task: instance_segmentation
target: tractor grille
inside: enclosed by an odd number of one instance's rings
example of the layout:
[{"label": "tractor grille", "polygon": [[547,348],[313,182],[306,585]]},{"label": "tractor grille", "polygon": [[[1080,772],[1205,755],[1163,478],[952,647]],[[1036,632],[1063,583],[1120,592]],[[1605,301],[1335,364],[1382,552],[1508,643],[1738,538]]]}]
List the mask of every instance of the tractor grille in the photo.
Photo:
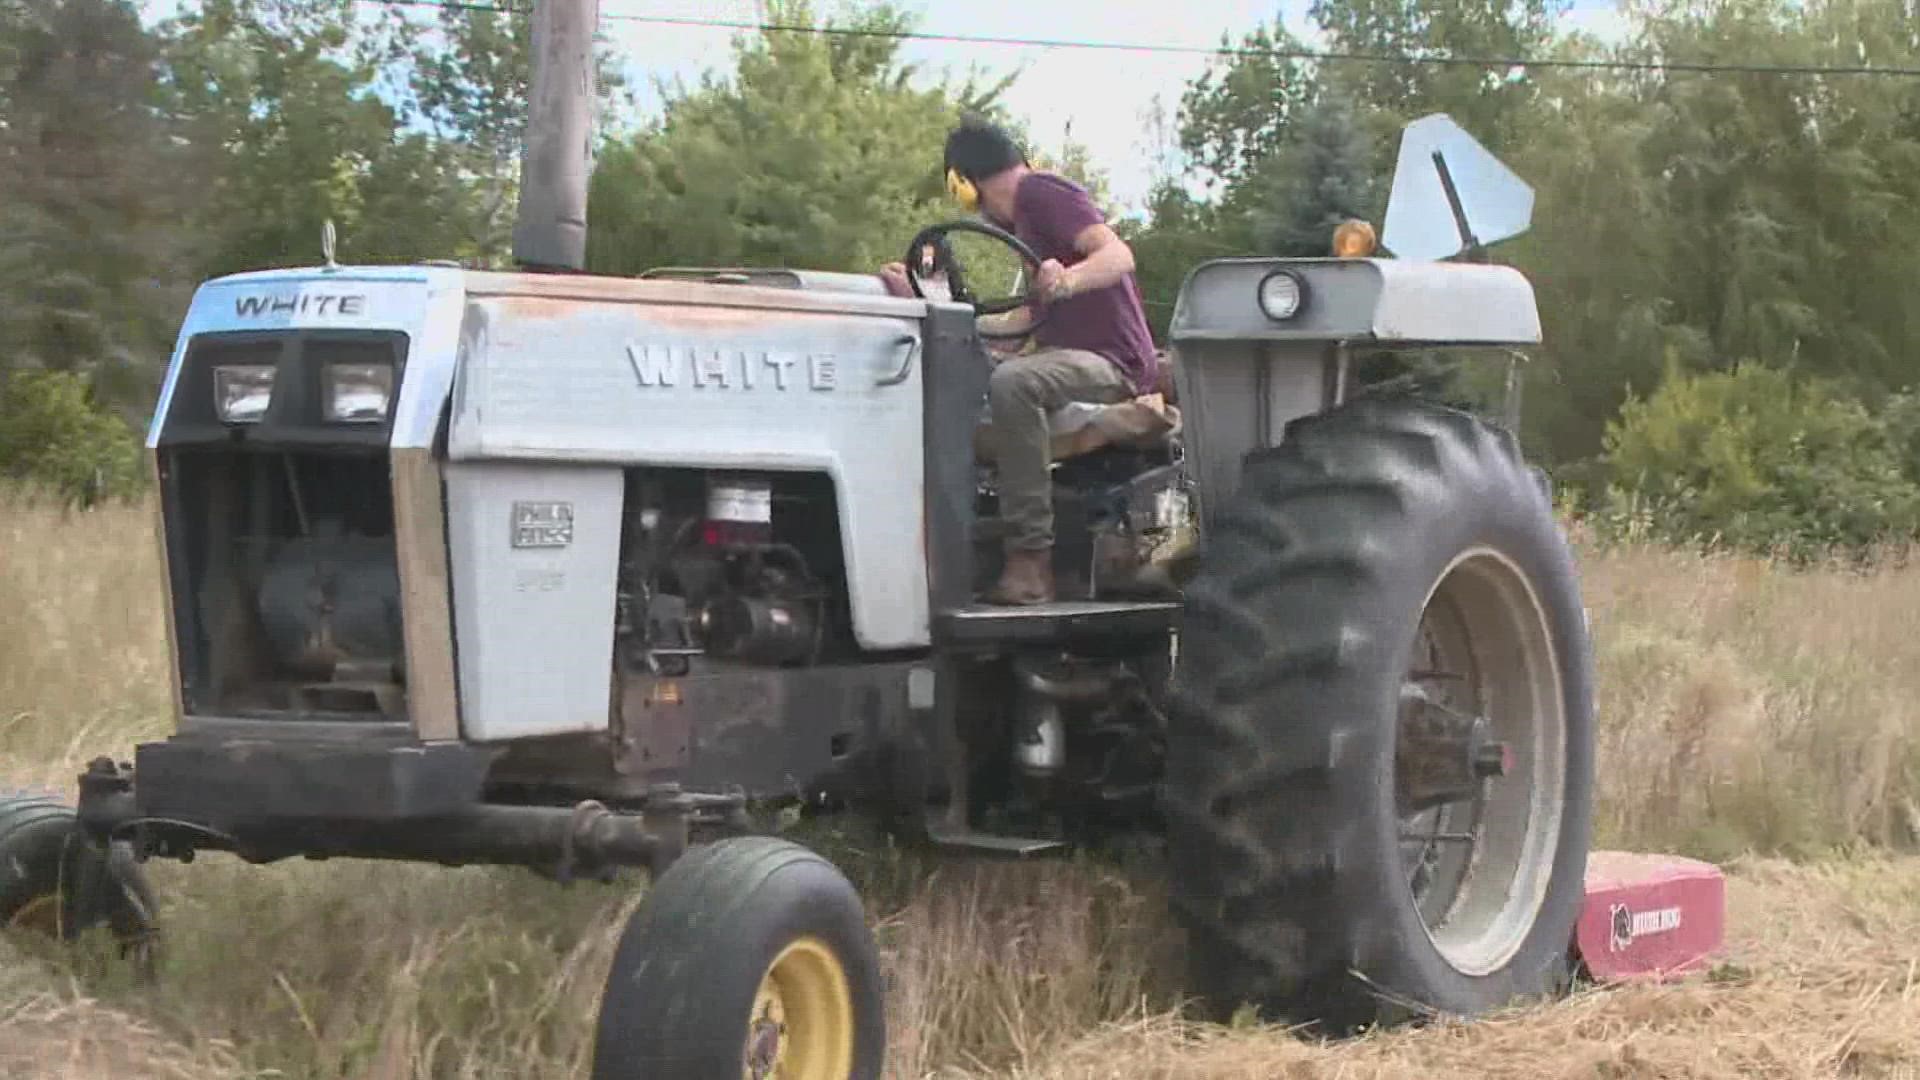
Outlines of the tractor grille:
[{"label": "tractor grille", "polygon": [[[365,418],[382,377],[397,398],[406,342],[399,334],[292,331],[210,336],[194,341],[180,375],[157,450],[182,704],[189,717],[398,721],[407,718],[393,493],[387,445],[391,420]],[[273,369],[271,403],[250,403],[253,419],[238,421],[221,413],[221,395],[234,396],[231,379],[223,386],[219,368]],[[330,367],[352,375],[329,399]]]}]

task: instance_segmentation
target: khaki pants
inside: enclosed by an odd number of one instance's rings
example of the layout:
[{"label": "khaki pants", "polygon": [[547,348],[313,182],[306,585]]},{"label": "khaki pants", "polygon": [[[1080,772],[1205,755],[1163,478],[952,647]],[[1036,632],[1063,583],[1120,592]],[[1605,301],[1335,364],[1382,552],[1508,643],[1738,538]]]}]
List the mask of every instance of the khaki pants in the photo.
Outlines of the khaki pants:
[{"label": "khaki pants", "polygon": [[1039,549],[1051,546],[1054,537],[1049,470],[1052,455],[1047,413],[1073,401],[1108,404],[1129,400],[1134,394],[1118,367],[1098,354],[1078,350],[1047,349],[1003,359],[990,376],[988,397],[992,422],[989,436],[998,473],[1000,514],[1010,527],[1005,546],[1014,549]]}]

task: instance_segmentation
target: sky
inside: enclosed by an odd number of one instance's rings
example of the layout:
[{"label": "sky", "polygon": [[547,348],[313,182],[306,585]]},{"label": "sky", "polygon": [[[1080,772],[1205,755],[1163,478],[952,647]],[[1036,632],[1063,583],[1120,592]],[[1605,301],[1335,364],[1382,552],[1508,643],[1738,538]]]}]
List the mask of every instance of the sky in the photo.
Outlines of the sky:
[{"label": "sky", "polygon": [[[989,77],[1021,71],[1004,99],[1014,113],[1024,117],[1041,148],[1057,150],[1068,134],[1087,147],[1096,166],[1106,170],[1112,192],[1125,211],[1141,207],[1153,179],[1153,157],[1144,122],[1157,98],[1171,112],[1187,83],[1207,68],[1205,55],[1132,53],[1099,50],[912,41],[903,46],[901,56],[925,69],[963,75],[971,66]],[[899,0],[917,19],[920,32],[1028,38],[1098,40],[1212,48],[1224,33],[1235,37],[1279,15],[1295,34],[1312,42],[1304,15],[1308,0],[1151,0],[1117,4],[1110,0]],[[729,68],[734,30],[650,24],[610,19],[606,30],[625,60],[643,112],[659,109],[654,79],[695,81],[703,70]],[[602,16],[646,15],[758,22],[760,6],[753,0],[600,0]],[[1609,37],[1622,24],[1616,0],[1573,0],[1567,23]],[[180,0],[142,0],[149,21],[175,12]],[[836,0],[820,0],[815,10],[837,11]]]}]

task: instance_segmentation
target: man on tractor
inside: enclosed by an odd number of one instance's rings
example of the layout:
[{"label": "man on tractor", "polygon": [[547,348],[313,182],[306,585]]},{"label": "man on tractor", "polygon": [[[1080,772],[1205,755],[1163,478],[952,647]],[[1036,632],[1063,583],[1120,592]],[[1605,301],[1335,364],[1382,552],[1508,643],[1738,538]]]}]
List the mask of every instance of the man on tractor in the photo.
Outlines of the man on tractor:
[{"label": "man on tractor", "polygon": [[[1083,188],[1065,177],[1032,168],[1022,150],[1002,128],[970,118],[949,134],[943,158],[949,190],[965,209],[982,213],[990,222],[1017,235],[1042,261],[1035,272],[1035,299],[1048,307],[1048,317],[1034,332],[1034,349],[999,360],[989,380],[990,444],[998,471],[1000,510],[1007,527],[1005,570],[985,599],[998,605],[1030,605],[1054,600],[1052,564],[1053,522],[1049,469],[1052,454],[1047,414],[1071,402],[1110,404],[1155,392],[1159,366],[1135,277],[1133,254]],[[890,292],[912,296],[905,265],[892,262],[880,270]]]}]

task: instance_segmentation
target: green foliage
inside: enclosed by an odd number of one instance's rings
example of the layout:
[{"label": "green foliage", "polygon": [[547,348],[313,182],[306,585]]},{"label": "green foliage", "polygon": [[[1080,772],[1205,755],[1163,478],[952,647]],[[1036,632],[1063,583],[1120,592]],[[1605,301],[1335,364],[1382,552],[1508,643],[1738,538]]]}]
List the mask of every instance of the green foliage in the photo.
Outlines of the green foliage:
[{"label": "green foliage", "polygon": [[81,371],[122,402],[152,392],[154,371],[146,351],[164,331],[167,310],[182,295],[169,279],[177,268],[174,236],[182,193],[163,181],[180,161],[154,105],[157,51],[130,4],[114,0],[22,0],[0,6],[0,374],[27,365]]},{"label": "green foliage", "polygon": [[1252,167],[1231,197],[1245,207],[1242,211],[1257,248],[1267,253],[1292,257],[1321,257],[1329,253],[1335,228],[1347,218],[1378,219],[1385,187],[1373,174],[1373,141],[1359,122],[1350,97],[1334,89],[1305,108],[1290,128],[1291,136],[1266,159]]},{"label": "green foliage", "polygon": [[[1272,26],[1261,26],[1243,36],[1238,44],[1247,52],[1231,60],[1211,66],[1189,86],[1181,101],[1179,143],[1181,149],[1213,182],[1230,188],[1286,145],[1291,121],[1310,101],[1316,84],[1309,65],[1299,60],[1273,57],[1271,52],[1301,50],[1302,42],[1276,21]],[[1223,34],[1222,47],[1232,44]]]},{"label": "green foliage", "polygon": [[[1504,57],[1532,55],[1545,51],[1553,40],[1553,21],[1571,6],[1562,0],[1313,0],[1308,10],[1332,50],[1377,55],[1441,57]],[[1327,82],[1343,87],[1365,110],[1361,119],[1381,135],[1392,134],[1406,122],[1433,111],[1446,111],[1498,154],[1532,131],[1532,112],[1539,99],[1539,84],[1528,71],[1503,71],[1472,65],[1366,63],[1343,66],[1327,74]],[[1377,166],[1383,172],[1391,166],[1394,140],[1382,139]]]},{"label": "green foliage", "polygon": [[144,486],[138,441],[126,424],[96,407],[84,378],[69,372],[23,369],[0,378],[0,477],[47,488],[66,500],[88,506],[102,499],[131,496]]},{"label": "green foliage", "polygon": [[1153,190],[1149,198],[1150,227],[1124,221],[1116,230],[1128,242],[1135,252],[1136,271],[1150,325],[1157,341],[1164,344],[1166,332],[1180,288],[1189,270],[1205,260],[1223,256],[1255,254],[1250,241],[1234,247],[1227,238],[1234,232],[1222,225],[1223,212],[1216,204],[1195,199],[1182,188],[1165,181]]},{"label": "green foliage", "polygon": [[[1708,483],[1714,520],[1667,514],[1677,529],[1838,543],[1897,525],[1905,503],[1880,491],[1880,453],[1832,444],[1836,427],[1797,417],[1828,465],[1768,458],[1762,438],[1689,414],[1703,444],[1739,446],[1742,469],[1700,474],[1700,462],[1665,456],[1628,477],[1607,427],[1628,401],[1632,425],[1649,424],[1671,371],[1699,398],[1734,361],[1819,377],[1793,383],[1808,402],[1838,401],[1842,385],[1877,422],[1910,478],[1920,478],[1920,404],[1905,394],[1920,312],[1907,295],[1919,273],[1920,166],[1920,81],[1882,78],[1819,79],[1768,74],[1662,75],[1604,70],[1317,62],[1258,54],[1314,43],[1336,52],[1448,57],[1682,58],[1749,63],[1920,66],[1910,3],[1887,0],[1679,0],[1629,7],[1630,39],[1613,47],[1556,28],[1565,0],[1313,0],[1301,25],[1272,23],[1223,41],[1255,50],[1219,59],[1149,126],[1158,152],[1148,220],[1117,223],[1134,248],[1151,321],[1162,339],[1183,277],[1206,258],[1261,253],[1320,255],[1338,219],[1360,215],[1379,225],[1401,125],[1425,112],[1449,112],[1536,187],[1533,231],[1493,254],[1522,268],[1536,286],[1547,345],[1526,371],[1523,440],[1574,488],[1670,499]],[[188,292],[211,274],[315,261],[322,221],[335,221],[344,260],[373,263],[447,256],[498,267],[508,257],[529,71],[530,22],[521,11],[370,9],[354,0],[186,0],[150,32],[130,0],[0,0],[0,369],[75,372],[92,403],[136,427],[145,420]],[[619,63],[601,48],[602,146],[590,204],[589,266],[619,274],[667,263],[748,263],[865,270],[890,259],[917,226],[952,215],[937,169],[941,136],[962,110],[986,110],[1027,136],[1034,155],[1108,199],[1102,166],[1065,132],[1034,137],[997,102],[1005,83],[922,80],[887,34],[912,26],[900,6],[851,3],[832,20],[874,36],[741,35],[727,69],[667,92],[663,116],[637,129],[619,122]],[[1479,392],[1430,356],[1359,357],[1361,382],[1450,397]],[[805,0],[779,0],[766,13],[771,22],[819,24],[826,16]],[[1832,515],[1824,534],[1794,515]]]},{"label": "green foliage", "polygon": [[[1167,171],[1151,203],[1152,222],[1131,232],[1157,323],[1170,314],[1179,279],[1198,257],[1244,252],[1320,254],[1315,235],[1335,216],[1358,213],[1380,225],[1401,125],[1428,112],[1447,112],[1536,187],[1532,232],[1493,253],[1525,270],[1536,287],[1546,347],[1526,372],[1523,442],[1564,475],[1602,475],[1605,431],[1625,400],[1655,392],[1668,372],[1724,371],[1736,359],[1838,379],[1870,409],[1906,383],[1920,312],[1905,295],[1920,276],[1920,248],[1897,239],[1920,231],[1920,85],[1896,78],[1821,79],[1761,73],[1671,76],[1608,70],[1492,70],[1481,65],[1329,64],[1246,54],[1223,56],[1182,97],[1176,140],[1189,169]],[[1685,0],[1625,9],[1632,32],[1617,48],[1555,28],[1564,0],[1314,0],[1306,16],[1324,48],[1334,52],[1464,57],[1550,55],[1576,60],[1682,58],[1745,64],[1915,66],[1920,60],[1910,5],[1876,0]],[[1240,39],[1244,46],[1290,48],[1303,37],[1276,22]],[[1405,366],[1381,376],[1404,382]],[[1185,194],[1195,179],[1207,197]]]},{"label": "green foliage", "polygon": [[[395,110],[369,91],[379,71],[374,43],[364,38],[354,18],[355,6],[344,0],[208,0],[165,26],[170,106],[200,161],[202,174],[215,178],[194,200],[193,237],[201,276],[317,261],[322,224],[331,218],[339,229],[342,258],[369,263],[444,255],[436,236],[420,251],[422,221],[438,226],[432,232],[468,230],[462,218],[426,217],[395,199],[369,203],[369,196],[398,187],[445,213],[459,208],[458,193],[441,189],[454,181],[441,167],[448,157],[422,145],[423,135],[397,133]],[[402,163],[415,166],[412,176],[395,175]]]},{"label": "green foliage", "polygon": [[1615,482],[1610,506],[1616,517],[1637,510],[1656,538],[1683,543],[1715,541],[1741,549],[1811,555],[1834,550],[1860,550],[1879,541],[1908,539],[1920,532],[1920,492],[1883,420],[1829,383],[1754,364],[1743,364],[1728,372],[1670,375],[1653,395],[1629,401],[1606,435],[1607,459]]},{"label": "green foliage", "polygon": [[[699,87],[672,95],[660,121],[604,151],[596,169],[590,206],[589,266],[600,272],[633,273],[658,265],[778,265],[835,270],[869,270],[898,257],[917,228],[948,213],[939,168],[944,137],[965,107],[982,104],[973,87],[916,89],[895,56],[897,44],[888,38],[771,33],[737,43],[733,78],[707,77]],[[907,27],[905,15],[879,5],[848,21],[850,28],[889,32]],[[815,24],[809,4],[771,4],[768,19],[781,24]]]},{"label": "green foliage", "polygon": [[[400,176],[422,186],[452,176],[457,182],[439,185],[455,202],[415,220],[452,238],[445,255],[503,267],[509,257],[531,70],[531,18],[525,11],[482,6],[441,8],[432,26],[438,41],[406,9],[390,9],[384,35],[373,38],[374,48],[409,73],[399,113],[426,123],[434,139],[408,140],[394,157],[403,158],[430,150],[437,159],[421,166],[399,169]],[[609,129],[627,87],[602,33],[596,51],[597,114],[604,134]],[[376,220],[388,221],[387,213],[376,213]]]}]

